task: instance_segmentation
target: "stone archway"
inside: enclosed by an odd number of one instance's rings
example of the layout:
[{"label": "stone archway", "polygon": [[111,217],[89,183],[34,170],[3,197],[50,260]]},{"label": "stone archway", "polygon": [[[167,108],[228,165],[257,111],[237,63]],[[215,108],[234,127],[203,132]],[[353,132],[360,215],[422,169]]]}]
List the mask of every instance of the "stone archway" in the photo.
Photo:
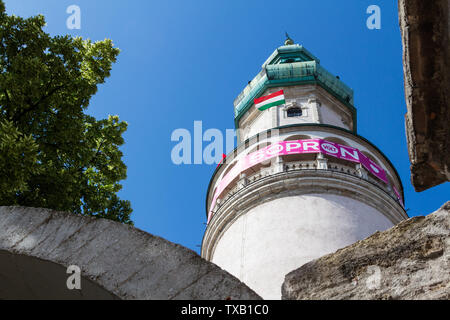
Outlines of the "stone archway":
[{"label": "stone archway", "polygon": [[[232,300],[260,299],[252,290],[235,278],[215,265],[203,259],[191,250],[135,228],[108,220],[77,216],[73,214],[42,209],[15,207],[0,207],[0,299],[191,299]],[[77,265],[81,270],[81,290],[67,290],[66,280],[71,275],[66,273],[68,266]]]}]

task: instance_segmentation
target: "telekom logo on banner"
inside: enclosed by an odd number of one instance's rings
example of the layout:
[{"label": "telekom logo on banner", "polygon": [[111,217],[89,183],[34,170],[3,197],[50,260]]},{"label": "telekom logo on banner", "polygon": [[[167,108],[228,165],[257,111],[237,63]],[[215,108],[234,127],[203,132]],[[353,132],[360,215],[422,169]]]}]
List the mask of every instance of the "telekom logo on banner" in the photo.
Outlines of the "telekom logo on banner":
[{"label": "telekom logo on banner", "polygon": [[208,216],[208,224],[212,216],[212,211],[219,196],[228,185],[242,172],[255,165],[275,157],[285,155],[315,153],[322,153],[334,157],[356,163],[359,163],[373,175],[383,181],[384,183],[389,184],[385,171],[357,149],[320,139],[312,139],[308,140],[282,141],[276,143],[248,155],[239,161],[233,168],[219,183],[213,197]]}]

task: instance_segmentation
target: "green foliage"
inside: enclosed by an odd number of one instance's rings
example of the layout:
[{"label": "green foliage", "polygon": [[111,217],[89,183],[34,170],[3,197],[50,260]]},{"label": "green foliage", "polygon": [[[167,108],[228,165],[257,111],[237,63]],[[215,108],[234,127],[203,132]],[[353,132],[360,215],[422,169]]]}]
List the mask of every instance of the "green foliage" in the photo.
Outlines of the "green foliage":
[{"label": "green foliage", "polygon": [[97,92],[97,86],[105,82],[119,53],[110,40],[95,42],[67,36],[51,37],[43,31],[45,20],[41,15],[25,19],[6,15],[4,3],[0,0],[0,205],[17,205],[48,208],[110,219],[130,224],[131,203],[119,199],[116,194],[121,188],[119,181],[126,178],[126,167],[122,161],[122,154],[119,148],[124,142],[122,136],[128,125],[115,116],[99,121],[84,113],[92,96]]}]

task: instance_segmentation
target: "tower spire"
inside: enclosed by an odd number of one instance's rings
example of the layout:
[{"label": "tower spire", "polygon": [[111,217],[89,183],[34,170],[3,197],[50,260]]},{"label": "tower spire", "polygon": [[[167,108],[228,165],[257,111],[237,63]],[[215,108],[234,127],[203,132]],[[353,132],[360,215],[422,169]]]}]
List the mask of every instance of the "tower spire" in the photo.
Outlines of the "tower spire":
[{"label": "tower spire", "polygon": [[293,45],[294,43],[294,42],[289,36],[287,32],[285,32],[286,38],[285,43],[283,44],[288,45]]}]

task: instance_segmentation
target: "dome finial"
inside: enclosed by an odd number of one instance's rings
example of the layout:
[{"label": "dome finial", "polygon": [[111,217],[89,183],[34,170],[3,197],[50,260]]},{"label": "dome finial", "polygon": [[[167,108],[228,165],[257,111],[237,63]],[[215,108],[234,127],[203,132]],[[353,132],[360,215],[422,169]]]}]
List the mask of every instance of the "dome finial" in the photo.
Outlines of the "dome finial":
[{"label": "dome finial", "polygon": [[289,36],[287,32],[285,33],[286,35],[285,45],[293,45],[294,43],[294,42]]}]

